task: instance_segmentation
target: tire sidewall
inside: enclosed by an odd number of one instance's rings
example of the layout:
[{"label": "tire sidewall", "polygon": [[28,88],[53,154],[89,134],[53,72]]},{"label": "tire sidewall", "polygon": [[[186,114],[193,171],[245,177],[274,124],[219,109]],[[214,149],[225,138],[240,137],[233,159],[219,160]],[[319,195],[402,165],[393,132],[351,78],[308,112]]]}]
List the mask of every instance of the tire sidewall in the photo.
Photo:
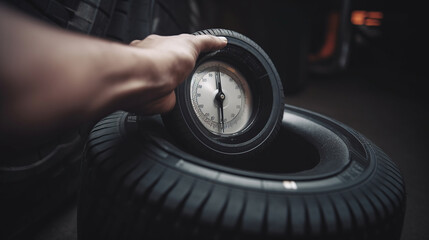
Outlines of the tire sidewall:
[{"label": "tire sidewall", "polygon": [[[292,110],[299,114],[305,115],[305,117],[320,124],[339,137],[340,141],[333,144],[342,144],[348,154],[339,156],[346,159],[340,169],[333,169],[328,173],[315,174],[303,172],[302,174],[271,174],[251,172],[225,166],[221,163],[210,161],[203,159],[184,151],[165,139],[155,136],[149,136],[147,144],[152,148],[157,148],[159,152],[164,152],[174,157],[175,161],[167,161],[162,163],[196,177],[206,179],[224,185],[241,189],[246,188],[257,191],[293,194],[323,193],[327,191],[339,191],[352,188],[362,184],[373,176],[377,163],[377,155],[369,141],[353,130],[346,126],[326,117],[309,111],[305,111],[289,106],[285,110]],[[329,162],[339,160],[334,155],[340,154],[331,148],[321,155],[332,155],[324,157],[323,161]],[[284,157],[288,157],[286,152],[284,156],[279,156],[279,161]],[[309,136],[308,138],[319,135],[316,131],[313,136]],[[324,150],[322,145],[319,150]],[[242,164],[247,164],[243,160]]]}]

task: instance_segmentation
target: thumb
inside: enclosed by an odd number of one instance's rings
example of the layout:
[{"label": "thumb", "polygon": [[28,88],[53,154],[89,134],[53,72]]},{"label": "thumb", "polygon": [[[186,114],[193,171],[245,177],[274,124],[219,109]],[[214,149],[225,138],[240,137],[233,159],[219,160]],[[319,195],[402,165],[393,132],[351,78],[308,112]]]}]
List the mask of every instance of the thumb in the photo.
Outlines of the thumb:
[{"label": "thumb", "polygon": [[137,46],[142,40],[133,40],[129,45],[133,46]]},{"label": "thumb", "polygon": [[194,39],[195,44],[199,52],[212,51],[220,49],[226,46],[227,44],[227,38],[222,36],[202,35],[196,35]]}]

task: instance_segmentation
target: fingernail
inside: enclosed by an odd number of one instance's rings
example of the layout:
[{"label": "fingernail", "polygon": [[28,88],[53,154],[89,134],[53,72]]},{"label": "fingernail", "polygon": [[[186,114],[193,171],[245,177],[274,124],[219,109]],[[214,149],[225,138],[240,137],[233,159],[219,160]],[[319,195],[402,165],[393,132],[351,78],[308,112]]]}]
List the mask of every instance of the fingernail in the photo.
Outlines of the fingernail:
[{"label": "fingernail", "polygon": [[218,36],[218,38],[222,40],[223,42],[227,42],[227,38],[222,36]]}]

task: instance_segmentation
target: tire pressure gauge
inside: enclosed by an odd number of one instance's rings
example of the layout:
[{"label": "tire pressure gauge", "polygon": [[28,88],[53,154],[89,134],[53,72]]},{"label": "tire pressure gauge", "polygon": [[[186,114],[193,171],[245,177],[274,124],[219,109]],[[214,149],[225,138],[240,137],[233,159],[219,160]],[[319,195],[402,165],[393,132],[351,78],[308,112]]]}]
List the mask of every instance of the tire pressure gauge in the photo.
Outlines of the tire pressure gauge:
[{"label": "tire pressure gauge", "polygon": [[243,75],[236,69],[227,63],[219,61],[208,61],[198,66],[191,77],[190,88],[190,96],[193,109],[198,119],[203,126],[213,134],[226,137],[229,135],[233,135],[239,132],[247,126],[251,116],[252,110],[252,94],[249,85]]},{"label": "tire pressure gauge", "polygon": [[211,29],[194,33],[198,35],[207,34],[226,37],[229,41],[226,47],[218,51],[201,54],[192,73],[176,90],[176,105],[172,112],[162,116],[164,123],[179,144],[192,154],[215,161],[248,159],[260,152],[274,139],[278,131],[282,119],[283,107],[283,90],[279,76],[272,62],[263,50],[255,42],[240,34],[226,29]]}]

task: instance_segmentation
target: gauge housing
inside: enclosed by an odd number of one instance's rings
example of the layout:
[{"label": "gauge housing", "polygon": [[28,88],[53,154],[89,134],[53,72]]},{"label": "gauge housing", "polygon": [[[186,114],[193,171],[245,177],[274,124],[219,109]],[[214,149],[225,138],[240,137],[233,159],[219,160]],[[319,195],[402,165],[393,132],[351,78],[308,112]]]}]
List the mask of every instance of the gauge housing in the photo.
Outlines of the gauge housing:
[{"label": "gauge housing", "polygon": [[[260,152],[274,139],[278,132],[281,123],[284,103],[283,91],[280,78],[272,62],[263,50],[255,43],[246,37],[233,31],[221,29],[204,30],[196,34],[209,34],[227,37],[228,45],[222,49],[212,52],[201,54],[198,59],[194,70],[186,80],[176,88],[176,105],[170,113],[163,115],[164,124],[180,145],[188,151],[198,156],[217,161],[228,160],[249,159]],[[236,133],[224,135],[215,134],[204,127],[196,115],[191,102],[190,90],[192,77],[196,68],[208,61],[218,61],[223,62],[231,66],[241,73],[249,86],[252,96],[252,113],[246,127]]]}]

